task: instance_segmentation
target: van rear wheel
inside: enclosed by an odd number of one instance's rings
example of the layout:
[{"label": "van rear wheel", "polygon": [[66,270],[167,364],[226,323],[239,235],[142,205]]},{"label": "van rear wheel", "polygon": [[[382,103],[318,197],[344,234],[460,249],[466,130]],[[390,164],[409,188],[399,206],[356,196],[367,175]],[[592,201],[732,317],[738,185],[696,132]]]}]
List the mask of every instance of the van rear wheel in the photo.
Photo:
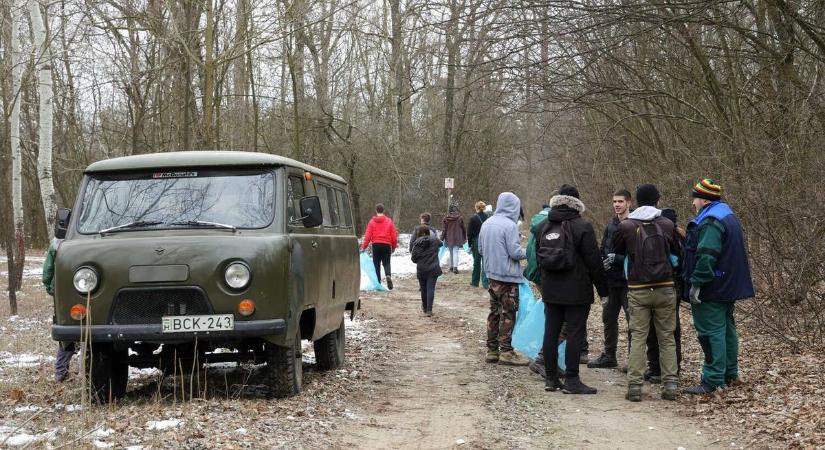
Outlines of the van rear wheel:
[{"label": "van rear wheel", "polygon": [[326,335],[313,343],[317,365],[318,369],[325,370],[335,369],[343,365],[345,354],[345,320],[342,318],[338,329]]},{"label": "van rear wheel", "polygon": [[90,385],[90,395],[93,402],[100,404],[106,404],[125,395],[128,382],[128,353],[124,350],[115,350],[111,344],[93,344],[90,350],[85,351],[86,372]]},{"label": "van rear wheel", "polygon": [[266,344],[267,382],[275,397],[282,398],[296,395],[300,392],[302,383],[302,352],[300,328],[298,328],[290,346],[280,346],[269,343]]}]

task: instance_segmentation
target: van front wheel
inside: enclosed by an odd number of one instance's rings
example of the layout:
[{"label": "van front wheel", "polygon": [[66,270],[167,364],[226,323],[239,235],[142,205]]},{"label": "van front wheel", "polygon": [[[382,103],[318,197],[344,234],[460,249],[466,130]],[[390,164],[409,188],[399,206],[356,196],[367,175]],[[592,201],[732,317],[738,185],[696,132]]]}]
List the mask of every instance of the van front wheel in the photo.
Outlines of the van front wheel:
[{"label": "van front wheel", "polygon": [[270,343],[266,343],[267,382],[275,397],[282,398],[296,395],[300,392],[302,383],[302,350],[300,329],[298,329],[291,345],[286,347],[275,345]]},{"label": "van front wheel", "polygon": [[85,358],[86,372],[89,382],[90,392],[92,401],[99,404],[106,404],[125,395],[128,382],[128,364],[126,351],[114,350],[111,344],[93,344],[90,350],[85,351]]},{"label": "van front wheel", "polygon": [[318,369],[325,370],[335,369],[343,365],[345,354],[345,320],[342,318],[338,329],[326,335],[313,343],[317,365]]}]

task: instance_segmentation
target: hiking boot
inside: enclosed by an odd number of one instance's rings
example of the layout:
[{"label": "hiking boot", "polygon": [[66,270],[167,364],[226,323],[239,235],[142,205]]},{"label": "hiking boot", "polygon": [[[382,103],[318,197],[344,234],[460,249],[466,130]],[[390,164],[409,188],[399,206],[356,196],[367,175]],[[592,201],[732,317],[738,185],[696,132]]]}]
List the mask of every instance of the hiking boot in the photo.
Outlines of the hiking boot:
[{"label": "hiking boot", "polygon": [[641,402],[642,398],[642,385],[629,385],[627,393],[625,397],[628,400],[632,402]]},{"label": "hiking boot", "polygon": [[530,364],[530,360],[522,355],[517,353],[513,350],[509,351],[499,353],[498,363],[502,365],[521,366],[526,366]]},{"label": "hiking boot", "polygon": [[683,390],[682,392],[687,394],[694,395],[703,395],[710,394],[716,391],[717,387],[704,383],[706,382],[701,382],[699,385],[689,388]]},{"label": "hiking boot", "polygon": [[614,368],[618,366],[615,356],[611,357],[603,353],[595,360],[586,363],[588,368]]},{"label": "hiking boot", "polygon": [[393,290],[393,283],[391,277],[387,276],[386,279],[387,286],[389,290]]},{"label": "hiking boot", "polygon": [[597,389],[588,386],[581,382],[579,377],[575,376],[566,379],[564,384],[562,387],[562,392],[565,394],[597,394]]},{"label": "hiking boot", "polygon": [[587,352],[582,352],[580,355],[580,359],[579,363],[582,364],[588,364],[589,362],[589,356]]},{"label": "hiking boot", "polygon": [[628,365],[624,364],[620,369],[621,372],[625,374],[627,374],[629,369],[628,370]]},{"label": "hiking boot", "polygon": [[662,382],[661,374],[655,374],[651,372],[649,370],[645,372],[644,376],[644,380],[649,382],[652,384],[661,384]]},{"label": "hiking boot", "polygon": [[485,361],[488,363],[496,363],[499,361],[499,357],[500,355],[498,350],[488,349],[488,350],[486,354]]},{"label": "hiking boot", "polygon": [[453,269],[453,273],[455,274],[459,274],[459,272],[457,268],[458,267],[454,268]]},{"label": "hiking boot", "polygon": [[433,314],[432,311],[426,311],[425,314],[426,317],[432,317]]},{"label": "hiking boot", "polygon": [[543,364],[539,364],[538,359],[533,361],[529,364],[529,369],[533,372],[540,375],[542,378],[546,378],[546,370]]},{"label": "hiking boot", "polygon": [[675,401],[679,394],[678,390],[678,386],[676,382],[666,382],[662,391],[661,395],[662,399],[666,400]]},{"label": "hiking boot", "polygon": [[545,378],[545,391],[552,392],[562,389],[565,386],[561,382],[557,377]]}]

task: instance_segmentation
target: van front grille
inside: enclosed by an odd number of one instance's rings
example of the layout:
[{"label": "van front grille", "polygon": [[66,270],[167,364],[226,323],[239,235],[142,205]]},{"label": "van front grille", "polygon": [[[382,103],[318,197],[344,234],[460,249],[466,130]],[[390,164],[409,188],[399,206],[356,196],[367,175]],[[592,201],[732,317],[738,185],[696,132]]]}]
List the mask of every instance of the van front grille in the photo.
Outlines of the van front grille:
[{"label": "van front grille", "polygon": [[178,316],[212,314],[212,309],[204,292],[197,288],[158,288],[150,289],[140,288],[138,289],[124,289],[119,292],[114,302],[111,323],[125,325],[132,324],[160,324],[162,316]]}]

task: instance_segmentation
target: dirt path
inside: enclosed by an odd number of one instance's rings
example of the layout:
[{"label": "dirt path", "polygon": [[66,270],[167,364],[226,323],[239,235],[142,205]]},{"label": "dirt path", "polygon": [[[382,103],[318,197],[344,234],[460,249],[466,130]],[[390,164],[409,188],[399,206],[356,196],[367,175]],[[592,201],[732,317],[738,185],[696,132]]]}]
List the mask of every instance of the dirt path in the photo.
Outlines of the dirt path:
[{"label": "dirt path", "polygon": [[[363,448],[662,448],[731,448],[731,439],[712,438],[712,431],[677,415],[678,404],[660,400],[658,388],[646,384],[644,402],[633,404],[623,398],[626,388],[625,376],[616,370],[590,370],[582,365],[581,374],[584,381],[600,390],[596,396],[576,396],[544,392],[541,378],[526,369],[486,364],[483,360],[487,296],[484,291],[465,286],[466,276],[449,275],[439,282],[433,318],[421,315],[416,280],[400,280],[394,292],[366,294],[363,299],[363,308],[380,323],[386,340],[386,350],[395,356],[372,371],[368,393],[356,401],[354,412],[361,420],[361,427],[349,427],[337,443],[341,446]],[[597,312],[590,320],[600,322]]]}]

